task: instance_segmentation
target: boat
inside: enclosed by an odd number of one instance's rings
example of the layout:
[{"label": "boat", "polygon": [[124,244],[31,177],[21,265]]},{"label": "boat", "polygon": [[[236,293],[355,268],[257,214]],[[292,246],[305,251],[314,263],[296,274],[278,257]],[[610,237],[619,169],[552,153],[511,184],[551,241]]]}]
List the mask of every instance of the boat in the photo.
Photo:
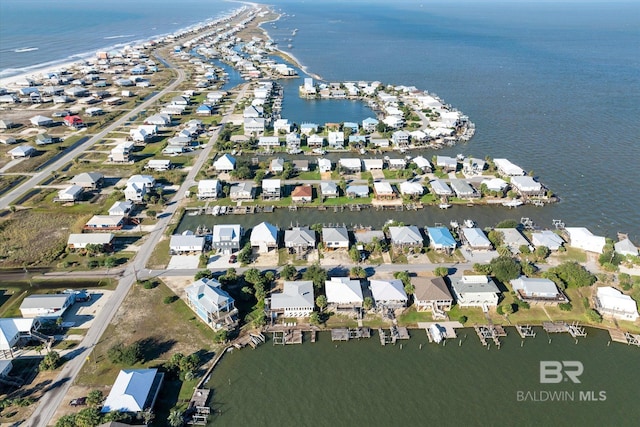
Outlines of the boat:
[{"label": "boat", "polygon": [[452,229],[456,229],[459,228],[459,223],[457,221],[453,220],[451,221],[450,222],[450,226]]},{"label": "boat", "polygon": [[520,206],[524,204],[524,202],[518,199],[511,199],[513,200],[503,202],[502,205],[510,208],[514,208]]},{"label": "boat", "polygon": [[441,209],[447,209],[451,207],[453,205],[446,203],[441,203],[437,206]]},{"label": "boat", "polygon": [[220,209],[220,215],[223,215],[227,213],[227,207],[225,206],[221,206]]},{"label": "boat", "polygon": [[465,155],[461,154],[457,154],[456,159],[459,161],[463,161],[465,159]]},{"label": "boat", "polygon": [[220,206],[216,205],[217,206],[214,206],[212,210],[212,214],[215,216],[218,216],[220,213]]},{"label": "boat", "polygon": [[470,219],[465,219],[463,223],[466,228],[474,228],[475,226],[476,225],[474,221]]},{"label": "boat", "polygon": [[433,324],[429,326],[429,333],[434,342],[439,344],[440,343],[446,338],[445,331],[444,332],[442,327],[438,324]]}]

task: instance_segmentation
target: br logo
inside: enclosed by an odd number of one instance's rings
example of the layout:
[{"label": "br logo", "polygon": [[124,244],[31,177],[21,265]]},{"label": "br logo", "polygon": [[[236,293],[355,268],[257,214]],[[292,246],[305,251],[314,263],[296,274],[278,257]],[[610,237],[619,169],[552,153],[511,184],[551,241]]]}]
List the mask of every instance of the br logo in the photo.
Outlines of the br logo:
[{"label": "br logo", "polygon": [[560,383],[564,381],[570,380],[574,383],[581,383],[578,377],[583,373],[584,369],[582,362],[578,361],[540,361],[540,383]]}]

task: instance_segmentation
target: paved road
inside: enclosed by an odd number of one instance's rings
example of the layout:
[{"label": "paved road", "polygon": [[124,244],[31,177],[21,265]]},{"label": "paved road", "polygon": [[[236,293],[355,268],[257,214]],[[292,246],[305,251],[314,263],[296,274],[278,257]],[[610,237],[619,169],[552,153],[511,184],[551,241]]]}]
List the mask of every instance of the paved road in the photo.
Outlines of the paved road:
[{"label": "paved road", "polygon": [[[51,391],[44,394],[31,418],[25,425],[29,427],[46,427],[60,405],[64,403],[63,399],[72,383],[90,354],[93,348],[98,342],[136,280],[143,277],[142,272],[156,246],[184,198],[186,192],[193,183],[196,175],[210,155],[218,135],[216,131],[205,149],[201,151],[194,165],[181,186],[170,201],[153,231],[146,236],[144,241],[132,262],[122,271],[118,271],[122,276],[115,290],[105,307],[97,314],[95,319],[72,359],[67,362],[52,387]],[[175,88],[184,78],[183,70],[178,70],[178,80],[157,95],[160,95]],[[235,104],[245,95],[248,85],[245,85],[239,93],[233,104],[230,108],[235,108]]]},{"label": "paved road", "polygon": [[[118,128],[128,121],[130,117],[146,109],[154,103],[156,99],[166,93],[174,90],[184,79],[185,75],[183,69],[176,69],[178,76],[176,80],[161,91],[152,96],[141,104],[105,128],[82,143],[65,153],[55,161],[50,163],[37,173],[33,174],[29,179],[0,198],[0,210],[7,208],[13,202],[25,194],[45,179],[51,176],[51,172],[58,170],[103,138],[109,133]],[[165,59],[157,58],[166,64]]]}]

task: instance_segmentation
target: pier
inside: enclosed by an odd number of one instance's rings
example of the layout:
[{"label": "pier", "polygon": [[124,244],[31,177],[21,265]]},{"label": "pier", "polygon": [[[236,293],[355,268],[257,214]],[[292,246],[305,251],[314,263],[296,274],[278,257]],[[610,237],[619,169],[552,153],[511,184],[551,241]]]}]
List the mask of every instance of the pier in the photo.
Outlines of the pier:
[{"label": "pier", "polygon": [[361,327],[357,328],[349,328],[351,329],[343,328],[331,329],[331,337],[332,341],[347,341],[351,339],[370,338],[371,336],[371,332],[370,328],[366,327]]},{"label": "pier", "polygon": [[571,336],[575,338],[579,337],[583,337],[587,336],[585,328],[581,326],[576,322],[572,324],[568,324],[565,322],[559,321],[557,322],[543,322],[543,329],[548,333],[559,333],[568,332]]},{"label": "pier", "polygon": [[381,328],[378,329],[379,338],[380,338],[381,345],[385,346],[387,344],[396,344],[396,340],[406,340],[411,339],[407,327],[402,327],[392,326],[389,330],[389,334]]},{"label": "pier", "polygon": [[300,329],[286,329],[282,330],[276,330],[272,331],[273,337],[273,345],[280,344],[280,345],[295,344],[302,344],[303,340],[303,331]]},{"label": "pier", "polygon": [[515,325],[516,330],[521,337],[522,338],[531,337],[535,337],[536,333],[533,331],[533,327],[529,325]]},{"label": "pier", "polygon": [[481,342],[484,346],[488,346],[489,344],[488,340],[492,340],[499,348],[501,344],[498,337],[503,337],[507,335],[505,329],[500,325],[495,325],[491,324],[485,325],[479,325],[475,324],[474,328]]},{"label": "pier", "polygon": [[629,345],[634,345],[640,347],[640,334],[633,334],[619,330],[615,330],[609,329],[609,333],[612,341],[621,343]]},{"label": "pier", "polygon": [[449,339],[453,339],[457,337],[456,329],[465,327],[459,322],[457,321],[445,321],[441,322],[418,322],[418,328],[426,330],[429,342],[433,342],[430,333],[430,328],[433,324],[438,325],[440,330],[444,330],[444,338]]},{"label": "pier", "polygon": [[186,412],[187,420],[187,424],[192,425],[207,425],[209,416],[211,412],[210,407],[206,405],[210,394],[210,389],[196,388],[190,401],[189,406]]}]

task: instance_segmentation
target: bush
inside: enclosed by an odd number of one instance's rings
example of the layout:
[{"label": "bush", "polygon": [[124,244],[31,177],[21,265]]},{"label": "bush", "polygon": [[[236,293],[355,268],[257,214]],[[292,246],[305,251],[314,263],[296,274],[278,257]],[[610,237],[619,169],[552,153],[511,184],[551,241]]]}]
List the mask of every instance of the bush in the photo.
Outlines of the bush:
[{"label": "bush", "polygon": [[133,365],[142,359],[142,354],[140,346],[138,342],[135,342],[128,346],[125,346],[121,343],[116,344],[107,351],[107,356],[112,363],[117,364],[129,365]]},{"label": "bush", "polygon": [[39,369],[44,371],[49,370],[54,370],[62,364],[61,356],[55,351],[50,351],[39,364]]},{"label": "bush", "polygon": [[150,280],[147,280],[143,282],[143,288],[146,289],[152,289],[156,287],[156,283],[155,282]]},{"label": "bush", "polygon": [[498,305],[496,310],[498,315],[504,315],[503,305],[502,307],[502,305]]},{"label": "bush", "polygon": [[163,299],[163,303],[166,304],[171,304],[177,300],[178,298],[178,297],[174,295],[169,295],[171,296],[167,296]]},{"label": "bush", "polygon": [[562,303],[558,305],[559,309],[562,311],[572,311],[573,308],[571,303],[569,302],[567,303]]},{"label": "bush", "polygon": [[460,316],[458,319],[459,322],[464,325],[468,320],[468,317],[463,315],[464,316]]},{"label": "bush", "polygon": [[528,302],[518,299],[517,298],[516,303],[519,308],[526,309],[530,309],[530,305]]},{"label": "bush", "polygon": [[602,316],[595,310],[593,309],[588,309],[586,313],[588,319],[593,322],[597,323],[601,323],[603,320]]}]

